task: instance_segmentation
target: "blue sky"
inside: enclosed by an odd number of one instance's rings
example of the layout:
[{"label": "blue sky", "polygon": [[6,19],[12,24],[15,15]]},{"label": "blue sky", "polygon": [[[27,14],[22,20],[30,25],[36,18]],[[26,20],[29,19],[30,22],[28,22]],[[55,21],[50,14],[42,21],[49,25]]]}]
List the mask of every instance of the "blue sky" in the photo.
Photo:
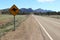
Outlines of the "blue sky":
[{"label": "blue sky", "polygon": [[50,10],[56,11],[60,11],[60,0],[1,0],[0,3],[0,9],[10,8],[14,3],[18,8],[29,8],[36,9],[40,8]]}]

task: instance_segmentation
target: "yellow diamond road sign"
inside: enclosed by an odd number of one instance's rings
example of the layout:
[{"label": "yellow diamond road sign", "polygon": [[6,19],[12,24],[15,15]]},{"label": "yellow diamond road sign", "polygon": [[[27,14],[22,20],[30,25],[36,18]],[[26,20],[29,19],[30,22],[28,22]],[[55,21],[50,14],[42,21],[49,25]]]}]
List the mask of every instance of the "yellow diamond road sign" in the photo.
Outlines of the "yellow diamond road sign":
[{"label": "yellow diamond road sign", "polygon": [[19,14],[19,10],[14,4],[9,10],[11,14],[15,16],[18,12]]}]

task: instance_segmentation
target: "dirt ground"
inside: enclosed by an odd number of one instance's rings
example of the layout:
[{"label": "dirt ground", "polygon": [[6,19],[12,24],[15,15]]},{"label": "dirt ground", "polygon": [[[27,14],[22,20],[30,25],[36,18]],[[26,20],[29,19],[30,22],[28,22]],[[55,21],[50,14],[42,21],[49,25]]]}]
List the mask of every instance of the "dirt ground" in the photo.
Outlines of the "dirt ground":
[{"label": "dirt ground", "polygon": [[11,31],[6,34],[6,35],[1,38],[1,40],[43,40],[43,37],[40,31],[40,28],[38,27],[40,27],[33,17],[31,15],[25,22],[21,23],[19,27],[14,31]]}]

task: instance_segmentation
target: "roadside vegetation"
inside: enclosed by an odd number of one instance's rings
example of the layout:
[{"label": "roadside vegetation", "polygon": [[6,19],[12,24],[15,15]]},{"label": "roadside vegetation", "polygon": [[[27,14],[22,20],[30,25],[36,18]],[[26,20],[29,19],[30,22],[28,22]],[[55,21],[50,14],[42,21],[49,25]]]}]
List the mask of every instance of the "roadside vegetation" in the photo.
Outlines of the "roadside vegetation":
[{"label": "roadside vegetation", "polygon": [[[60,19],[60,15],[59,17],[60,14],[60,11],[56,12],[57,11],[53,11],[43,12],[26,12],[22,11],[24,12],[21,11],[17,14],[20,15],[28,15],[33,14],[43,16],[48,16],[48,17]],[[1,14],[6,14],[7,16],[7,14],[11,15],[9,11],[4,10],[4,11],[1,12]]]},{"label": "roadside vegetation", "polygon": [[34,13],[35,15],[44,16],[53,18],[60,19],[60,12],[48,12],[44,13],[38,12],[40,13]]},{"label": "roadside vegetation", "polygon": [[60,19],[60,15],[51,15],[50,16],[46,16],[46,17],[57,18],[55,19]]},{"label": "roadside vegetation", "polygon": [[[14,27],[14,16],[10,15],[0,15],[0,38],[8,32],[11,31],[13,31]],[[26,15],[16,15],[16,21],[15,19],[16,26],[15,24],[16,28],[22,23],[22,22],[26,20],[28,16]]]}]

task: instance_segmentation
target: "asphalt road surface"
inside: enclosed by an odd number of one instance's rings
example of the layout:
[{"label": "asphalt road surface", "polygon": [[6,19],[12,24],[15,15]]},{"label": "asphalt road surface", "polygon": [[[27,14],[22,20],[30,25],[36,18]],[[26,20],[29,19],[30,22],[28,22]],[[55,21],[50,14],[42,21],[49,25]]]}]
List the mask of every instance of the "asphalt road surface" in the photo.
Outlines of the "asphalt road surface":
[{"label": "asphalt road surface", "polygon": [[[45,37],[49,37],[50,40],[60,40],[60,20],[58,19],[51,18],[47,17],[40,16],[32,15],[34,17],[41,27],[39,27],[43,30],[42,33],[44,37],[44,34],[47,35]],[[47,39],[49,38],[45,38]],[[44,32],[45,32],[46,33],[44,33]]]},{"label": "asphalt road surface", "polygon": [[24,22],[20,24],[18,28],[14,31],[12,31],[8,32],[5,36],[1,37],[1,40],[60,40],[60,19],[56,19],[42,16],[30,15],[30,17],[24,21]]}]

